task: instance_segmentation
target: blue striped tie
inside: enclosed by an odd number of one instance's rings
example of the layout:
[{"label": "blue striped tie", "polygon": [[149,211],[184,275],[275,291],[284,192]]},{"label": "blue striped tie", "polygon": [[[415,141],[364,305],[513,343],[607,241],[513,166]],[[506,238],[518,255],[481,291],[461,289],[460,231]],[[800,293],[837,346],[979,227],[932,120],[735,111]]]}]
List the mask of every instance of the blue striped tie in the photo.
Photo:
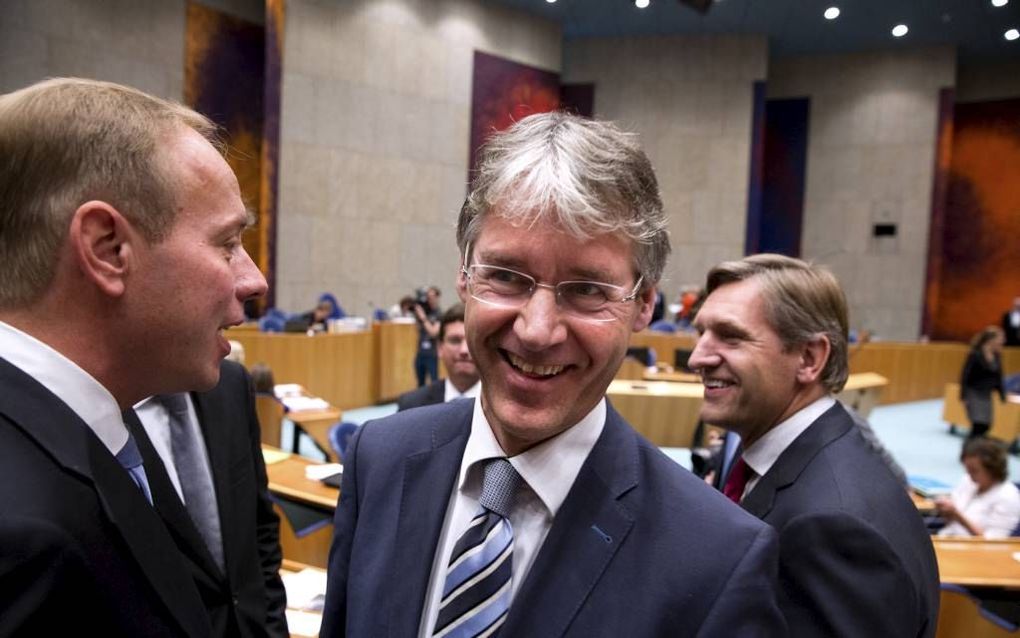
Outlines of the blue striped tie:
[{"label": "blue striped tie", "polygon": [[491,459],[485,467],[482,494],[479,500],[480,509],[454,547],[447,570],[441,602],[433,636],[437,638],[471,638],[479,636],[491,637],[497,635],[510,607],[513,545],[513,529],[508,519],[516,492],[522,479],[506,458]]}]

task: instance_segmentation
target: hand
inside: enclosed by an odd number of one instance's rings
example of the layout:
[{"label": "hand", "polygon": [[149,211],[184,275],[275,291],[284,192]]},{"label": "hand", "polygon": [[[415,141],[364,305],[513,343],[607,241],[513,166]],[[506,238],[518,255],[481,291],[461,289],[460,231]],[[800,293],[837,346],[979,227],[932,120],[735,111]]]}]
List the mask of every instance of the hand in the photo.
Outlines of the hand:
[{"label": "hand", "polygon": [[940,498],[935,501],[935,507],[939,514],[944,518],[948,520],[953,520],[957,519],[959,514],[957,509],[950,499]]}]

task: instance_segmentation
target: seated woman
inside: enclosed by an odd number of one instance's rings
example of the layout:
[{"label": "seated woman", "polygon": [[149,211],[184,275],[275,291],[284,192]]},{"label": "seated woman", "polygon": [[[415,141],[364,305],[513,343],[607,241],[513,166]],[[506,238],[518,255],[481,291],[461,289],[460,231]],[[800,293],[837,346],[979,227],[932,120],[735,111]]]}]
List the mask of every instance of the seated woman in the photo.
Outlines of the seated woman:
[{"label": "seated woman", "polygon": [[986,538],[1004,538],[1010,536],[1020,521],[1020,490],[1008,480],[1006,447],[995,439],[979,438],[968,440],[963,449],[961,460],[967,473],[948,499],[941,499],[935,504],[939,512],[948,524],[939,532],[939,536],[982,536]]}]

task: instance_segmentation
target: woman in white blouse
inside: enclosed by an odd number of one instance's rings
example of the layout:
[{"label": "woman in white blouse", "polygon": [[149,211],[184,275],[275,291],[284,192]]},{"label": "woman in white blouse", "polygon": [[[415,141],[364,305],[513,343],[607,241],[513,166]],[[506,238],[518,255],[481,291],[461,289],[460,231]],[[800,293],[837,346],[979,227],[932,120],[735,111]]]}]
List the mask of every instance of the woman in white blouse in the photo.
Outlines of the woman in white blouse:
[{"label": "woman in white blouse", "polygon": [[947,520],[947,525],[939,532],[939,536],[982,536],[986,538],[1002,538],[1010,536],[1020,522],[1020,490],[1008,480],[1006,447],[998,441],[982,437],[967,442],[960,457],[967,473],[948,499],[939,500],[936,504],[939,514]]}]

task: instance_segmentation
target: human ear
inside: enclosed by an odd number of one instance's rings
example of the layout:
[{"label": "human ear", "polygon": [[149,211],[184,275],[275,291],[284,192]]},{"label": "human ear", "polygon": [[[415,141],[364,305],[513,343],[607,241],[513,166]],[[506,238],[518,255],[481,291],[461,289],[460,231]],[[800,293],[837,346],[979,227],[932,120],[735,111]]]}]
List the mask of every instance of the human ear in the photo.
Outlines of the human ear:
[{"label": "human ear", "polygon": [[654,308],[656,293],[656,286],[653,285],[640,292],[636,300],[639,304],[640,309],[634,319],[632,326],[632,331],[639,332],[644,329],[649,325]]},{"label": "human ear", "polygon": [[797,381],[803,384],[813,384],[820,378],[831,353],[831,345],[828,338],[824,335],[818,335],[800,346],[800,359],[797,371]]},{"label": "human ear", "polygon": [[133,234],[127,221],[114,207],[105,202],[93,200],[82,204],[73,214],[67,237],[80,272],[103,293],[112,297],[120,297],[124,291]]}]

